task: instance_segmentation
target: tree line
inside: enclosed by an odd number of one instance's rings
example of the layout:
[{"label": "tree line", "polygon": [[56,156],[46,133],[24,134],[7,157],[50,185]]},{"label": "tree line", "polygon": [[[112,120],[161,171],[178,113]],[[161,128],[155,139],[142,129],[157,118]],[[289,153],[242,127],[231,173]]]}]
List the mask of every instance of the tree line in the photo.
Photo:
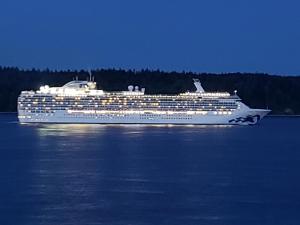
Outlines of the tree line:
[{"label": "tree line", "polygon": [[[133,70],[113,69],[99,69],[91,71],[92,75],[97,83],[99,88],[108,91],[116,91],[127,90],[128,85],[135,85],[146,88],[146,94],[153,94],[157,93],[166,94],[176,94],[188,91],[196,91],[193,82],[193,78],[199,78],[205,91],[226,91],[232,93],[237,90],[244,103],[254,108],[268,108],[272,110],[272,114],[276,114],[293,115],[300,114],[300,76],[281,76],[258,73],[228,73],[220,74],[204,73],[180,72],[165,72],[158,70],[141,70],[137,71]],[[37,90],[42,85],[57,86],[61,86],[77,77],[82,80],[89,78],[89,72],[85,70],[72,70],[56,71],[47,69],[43,70],[33,69],[25,70],[14,67],[0,67],[0,111],[5,112],[13,112],[17,110],[17,98],[22,90]]]}]

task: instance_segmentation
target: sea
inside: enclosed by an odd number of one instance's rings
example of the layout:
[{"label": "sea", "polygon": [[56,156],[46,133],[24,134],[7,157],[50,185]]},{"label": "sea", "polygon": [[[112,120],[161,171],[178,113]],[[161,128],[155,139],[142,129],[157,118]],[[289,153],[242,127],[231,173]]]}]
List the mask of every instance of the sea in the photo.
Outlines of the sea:
[{"label": "sea", "polygon": [[0,225],[174,225],[300,225],[300,117],[267,117],[256,126],[225,126],[133,125],[73,125],[41,124],[31,125],[18,123],[16,114],[0,114]]}]

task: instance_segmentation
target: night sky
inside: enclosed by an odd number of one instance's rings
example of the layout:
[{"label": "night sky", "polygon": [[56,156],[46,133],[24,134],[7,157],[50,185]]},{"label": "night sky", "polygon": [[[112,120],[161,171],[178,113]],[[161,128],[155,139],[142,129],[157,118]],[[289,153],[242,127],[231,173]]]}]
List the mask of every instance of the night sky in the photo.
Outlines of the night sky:
[{"label": "night sky", "polygon": [[262,72],[278,74],[300,75],[300,0],[294,0],[121,0],[0,0],[0,66],[18,66],[22,68],[79,69],[96,68],[153,69],[202,72]]}]

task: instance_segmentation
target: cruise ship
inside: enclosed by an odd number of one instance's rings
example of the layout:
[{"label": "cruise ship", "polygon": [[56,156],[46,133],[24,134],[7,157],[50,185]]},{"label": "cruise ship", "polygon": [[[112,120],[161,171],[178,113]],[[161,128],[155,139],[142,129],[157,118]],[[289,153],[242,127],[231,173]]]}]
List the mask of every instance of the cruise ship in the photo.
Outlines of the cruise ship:
[{"label": "cruise ship", "polygon": [[96,83],[90,79],[86,81],[74,80],[61,87],[50,87],[47,85],[41,87],[36,91],[22,91],[18,98],[18,116],[20,123],[69,123],[126,124],[192,124],[215,125],[254,125],[271,111],[264,109],[251,109],[241,101],[236,92],[232,94],[225,92],[206,92],[198,79],[194,79],[194,84],[196,88],[196,92],[187,92],[176,95],[166,95],[160,94],[150,95],[145,93],[145,88],[140,88],[137,86],[129,86],[127,91],[107,92],[103,90],[98,90]]}]

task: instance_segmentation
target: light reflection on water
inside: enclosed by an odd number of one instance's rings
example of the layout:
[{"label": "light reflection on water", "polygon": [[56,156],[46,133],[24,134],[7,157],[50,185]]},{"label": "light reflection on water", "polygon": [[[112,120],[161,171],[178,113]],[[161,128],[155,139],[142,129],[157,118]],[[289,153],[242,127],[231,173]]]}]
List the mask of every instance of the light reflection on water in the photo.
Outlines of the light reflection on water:
[{"label": "light reflection on water", "polygon": [[225,224],[265,224],[269,225],[294,224],[299,222],[298,216],[300,195],[299,168],[300,156],[299,119],[265,119],[259,126],[245,127],[228,126],[136,125],[89,125],[53,124],[35,125],[29,124],[21,125],[5,117],[0,118],[1,122],[0,149],[0,224],[41,224],[46,225],[59,224],[63,225],[76,224],[80,225],[97,224],[175,224],[189,224],[193,225],[204,224],[216,225]]},{"label": "light reflection on water", "polygon": [[204,132],[207,130],[210,132],[215,129],[221,130],[222,129],[228,129],[236,126],[230,125],[190,125],[156,124],[151,125],[141,124],[142,125],[134,124],[99,124],[40,124],[24,124],[23,126],[30,126],[37,129],[39,135],[42,136],[52,135],[53,136],[61,136],[78,135],[99,134],[111,130],[118,130],[122,131],[122,133],[130,135],[131,134],[142,134],[150,130],[155,131],[171,132],[174,129],[178,131],[182,131],[186,133],[193,132]]}]

